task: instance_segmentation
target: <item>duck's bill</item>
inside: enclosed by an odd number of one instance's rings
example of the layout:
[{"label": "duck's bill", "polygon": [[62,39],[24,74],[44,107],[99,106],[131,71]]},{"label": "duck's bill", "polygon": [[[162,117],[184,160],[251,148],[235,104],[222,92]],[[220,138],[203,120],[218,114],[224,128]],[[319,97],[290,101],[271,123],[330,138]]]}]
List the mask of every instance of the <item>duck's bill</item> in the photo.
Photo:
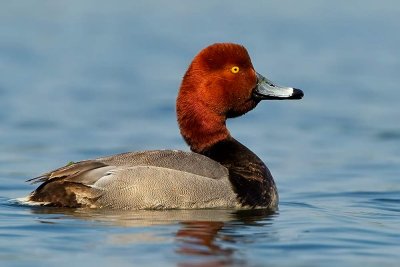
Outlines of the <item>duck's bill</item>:
[{"label": "duck's bill", "polygon": [[258,81],[257,85],[253,93],[253,97],[260,100],[273,100],[296,99],[301,99],[304,95],[303,91],[295,88],[278,86],[271,81],[264,77],[260,74],[256,72]]}]

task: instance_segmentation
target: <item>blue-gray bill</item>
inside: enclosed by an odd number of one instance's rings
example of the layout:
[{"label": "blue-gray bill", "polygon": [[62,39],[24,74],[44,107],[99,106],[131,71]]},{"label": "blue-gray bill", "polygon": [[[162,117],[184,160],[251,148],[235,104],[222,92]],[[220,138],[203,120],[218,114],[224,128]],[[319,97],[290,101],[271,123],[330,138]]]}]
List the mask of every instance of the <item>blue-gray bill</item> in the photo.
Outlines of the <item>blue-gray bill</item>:
[{"label": "blue-gray bill", "polygon": [[260,100],[275,100],[296,99],[301,99],[304,95],[302,90],[290,87],[285,87],[277,85],[263,76],[257,72],[257,77],[258,81],[256,87],[253,92],[253,97]]}]

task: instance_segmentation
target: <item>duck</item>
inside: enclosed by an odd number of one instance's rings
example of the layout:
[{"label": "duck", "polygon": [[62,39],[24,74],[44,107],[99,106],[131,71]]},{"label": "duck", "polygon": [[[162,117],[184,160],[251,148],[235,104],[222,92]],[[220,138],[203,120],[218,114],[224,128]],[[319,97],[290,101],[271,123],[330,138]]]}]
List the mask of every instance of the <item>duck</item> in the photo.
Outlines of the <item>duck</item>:
[{"label": "duck", "polygon": [[75,208],[103,208],[129,210],[154,209],[198,209],[221,208],[252,209],[259,208],[277,210],[279,200],[277,188],[270,171],[263,161],[247,147],[232,137],[226,125],[226,120],[240,116],[253,109],[263,100],[301,99],[304,95],[303,91],[296,88],[279,86],[255,71],[248,52],[243,45],[232,43],[215,43],[204,48],[194,57],[182,79],[176,102],[177,121],[181,134],[191,151],[169,150],[155,150],[130,152],[71,163],[28,180],[33,184],[39,183],[38,187],[26,197],[27,202],[44,206]]}]

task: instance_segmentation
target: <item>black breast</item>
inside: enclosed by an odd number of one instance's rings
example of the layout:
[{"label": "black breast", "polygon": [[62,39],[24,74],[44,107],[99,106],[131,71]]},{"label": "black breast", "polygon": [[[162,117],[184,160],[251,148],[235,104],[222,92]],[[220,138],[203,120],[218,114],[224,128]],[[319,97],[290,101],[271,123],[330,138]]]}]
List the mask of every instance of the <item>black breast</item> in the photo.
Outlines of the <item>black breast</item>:
[{"label": "black breast", "polygon": [[260,158],[259,158],[251,151],[249,149],[233,138],[231,138],[217,143],[207,150],[201,153],[215,160],[229,169],[229,178],[237,195],[239,200],[243,205],[252,207],[259,206],[270,207],[272,202],[277,199],[277,192],[274,180],[269,170]]}]

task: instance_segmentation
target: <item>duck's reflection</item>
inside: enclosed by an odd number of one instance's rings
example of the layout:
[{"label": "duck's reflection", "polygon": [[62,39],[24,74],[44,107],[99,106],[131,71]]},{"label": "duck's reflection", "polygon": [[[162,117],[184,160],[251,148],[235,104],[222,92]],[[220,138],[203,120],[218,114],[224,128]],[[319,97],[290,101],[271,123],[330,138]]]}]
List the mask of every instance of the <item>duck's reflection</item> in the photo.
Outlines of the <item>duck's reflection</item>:
[{"label": "duck's reflection", "polygon": [[249,225],[263,225],[270,224],[273,212],[264,210],[245,210],[241,211],[231,211],[231,220],[223,221],[184,221],[180,223],[181,227],[176,234],[176,240],[180,246],[176,253],[201,257],[201,261],[197,263],[190,259],[186,262],[179,264],[182,266],[220,266],[245,265],[244,261],[235,255],[236,250],[234,244],[241,241],[241,237],[236,230],[241,229],[244,224]]},{"label": "duck's reflection", "polygon": [[[266,226],[272,223],[275,212],[263,210],[181,210],[155,211],[126,211],[104,210],[68,209],[37,207],[32,209],[33,213],[46,215],[39,219],[44,223],[54,222],[67,216],[85,220],[95,221],[101,224],[126,227],[147,227],[140,231],[109,234],[106,241],[112,245],[127,246],[137,244],[144,244],[148,243],[159,244],[171,243],[175,248],[176,255],[182,255],[178,259],[180,266],[219,266],[238,265],[246,264],[236,254],[235,244],[251,237],[244,237],[239,233],[245,226]],[[167,225],[178,226],[173,235],[162,233],[156,228],[146,228],[150,226],[158,226]]]},{"label": "duck's reflection", "polygon": [[223,227],[225,222],[199,221],[191,221],[187,222],[181,222],[182,228],[176,233],[177,241],[182,245],[176,252],[184,254],[207,255],[228,255],[234,252],[232,248],[223,248],[216,242],[217,237],[224,239],[229,239],[229,237],[224,237],[218,234]]}]

